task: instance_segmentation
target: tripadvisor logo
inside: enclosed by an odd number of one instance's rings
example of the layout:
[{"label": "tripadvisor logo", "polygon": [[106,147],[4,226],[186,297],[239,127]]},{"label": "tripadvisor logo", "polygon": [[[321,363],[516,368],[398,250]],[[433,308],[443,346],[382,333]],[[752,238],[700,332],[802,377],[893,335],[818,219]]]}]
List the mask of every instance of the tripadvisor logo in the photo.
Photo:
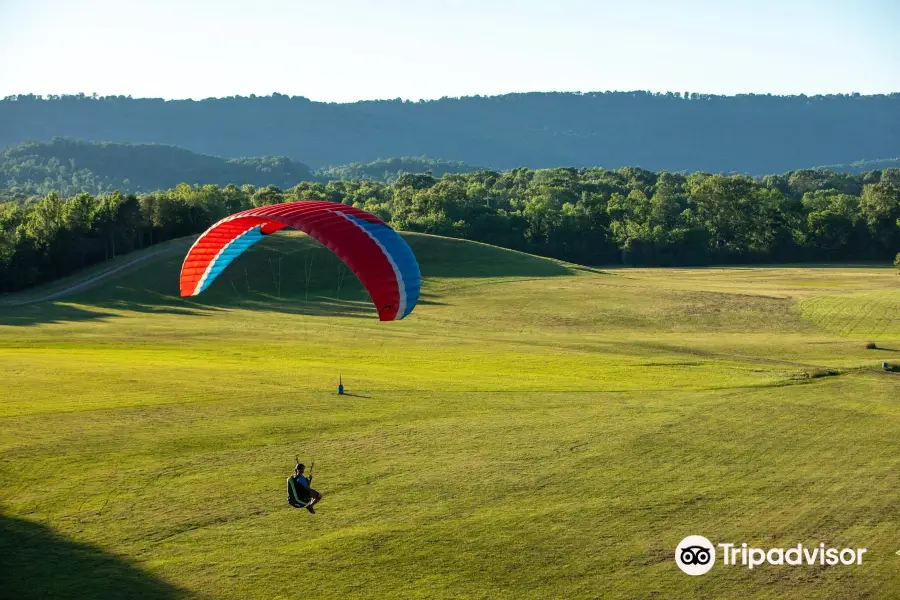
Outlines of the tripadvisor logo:
[{"label": "tripadvisor logo", "polygon": [[[824,543],[811,547],[805,547],[802,543],[788,548],[778,548],[766,549],[751,547],[747,544],[721,543],[717,545],[721,554],[722,564],[729,566],[743,566],[751,570],[765,564],[782,566],[819,565],[827,566],[848,565],[861,565],[866,548],[859,549],[826,547]],[[716,561],[717,552],[713,543],[703,536],[692,535],[683,539],[676,548],[675,559],[678,566],[683,572],[693,576],[705,574],[712,568]]]}]

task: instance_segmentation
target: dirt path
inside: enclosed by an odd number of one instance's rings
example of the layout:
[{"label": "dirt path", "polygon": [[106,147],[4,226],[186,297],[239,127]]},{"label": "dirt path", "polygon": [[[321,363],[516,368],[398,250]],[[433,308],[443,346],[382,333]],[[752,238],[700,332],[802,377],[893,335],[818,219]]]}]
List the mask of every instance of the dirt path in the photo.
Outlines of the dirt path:
[{"label": "dirt path", "polygon": [[144,253],[140,256],[99,273],[63,289],[41,296],[20,301],[11,301],[0,304],[0,306],[18,306],[58,299],[89,288],[100,283],[105,279],[113,275],[152,258],[168,254],[172,254],[183,249],[180,245],[170,245],[166,247]]}]

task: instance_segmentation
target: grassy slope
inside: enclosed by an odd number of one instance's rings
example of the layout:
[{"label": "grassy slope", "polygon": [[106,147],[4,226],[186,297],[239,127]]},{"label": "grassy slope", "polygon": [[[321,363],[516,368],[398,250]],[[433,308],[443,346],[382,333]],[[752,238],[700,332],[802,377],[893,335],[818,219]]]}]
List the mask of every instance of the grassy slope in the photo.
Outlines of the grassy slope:
[{"label": "grassy slope", "polygon": [[[4,565],[14,593],[57,585],[70,597],[95,597],[121,588],[136,596],[295,597],[302,586],[320,597],[485,598],[608,597],[882,597],[900,594],[896,440],[900,434],[900,377],[875,372],[880,360],[900,361],[900,288],[893,270],[872,268],[803,268],[592,271],[477,244],[417,235],[408,236],[427,276],[423,301],[409,319],[380,324],[357,282],[325,251],[297,234],[269,238],[236,263],[198,300],[176,298],[180,255],[164,255],[65,301],[0,309],[0,376],[6,383],[0,410],[2,531],[38,526],[71,544],[103,550],[103,569],[47,568],[53,576],[39,577],[45,559],[22,553]],[[862,568],[718,568],[705,577],[689,578],[670,560],[677,541],[695,532],[711,539],[766,546],[826,543],[870,548]],[[283,483],[296,454],[317,460],[316,486],[327,495],[316,517],[285,507]],[[823,367],[842,369],[838,377],[799,379]],[[333,395],[338,372],[354,396]],[[869,338],[889,350],[866,351]]]}]

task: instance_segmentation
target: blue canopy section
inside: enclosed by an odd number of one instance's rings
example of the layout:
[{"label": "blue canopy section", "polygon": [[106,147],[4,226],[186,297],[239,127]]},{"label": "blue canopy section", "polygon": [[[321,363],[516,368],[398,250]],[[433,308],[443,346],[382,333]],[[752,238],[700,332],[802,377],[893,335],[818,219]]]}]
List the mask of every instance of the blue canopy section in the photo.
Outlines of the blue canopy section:
[{"label": "blue canopy section", "polygon": [[199,292],[204,292],[207,288],[232,261],[243,253],[250,247],[265,237],[261,232],[261,226],[256,226],[233,239],[228,245],[223,248],[221,252],[210,265],[209,270],[203,278]]}]

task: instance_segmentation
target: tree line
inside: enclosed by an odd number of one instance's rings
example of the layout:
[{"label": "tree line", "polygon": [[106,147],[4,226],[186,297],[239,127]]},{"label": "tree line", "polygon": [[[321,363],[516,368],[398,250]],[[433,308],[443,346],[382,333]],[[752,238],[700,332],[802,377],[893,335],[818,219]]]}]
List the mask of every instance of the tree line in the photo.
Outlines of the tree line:
[{"label": "tree line", "polygon": [[181,184],[168,190],[141,194],[115,192],[97,196],[82,192],[66,198],[55,192],[25,201],[0,203],[0,291],[15,291],[62,276],[89,265],[170,239],[199,233],[224,216],[247,208],[288,201],[323,200],[354,205],[375,214],[399,230],[423,232],[474,240],[590,265],[616,264],[661,266],[814,261],[890,260],[900,249],[900,168],[855,174],[816,170],[802,170],[757,178],[741,175],[660,173],[629,167],[616,170],[563,168],[536,170],[522,168],[501,172],[487,170],[434,177],[431,173],[403,174],[390,183],[360,180],[306,181],[284,191],[276,186],[196,185]]},{"label": "tree line", "polygon": [[640,91],[568,93],[530,93],[452,98],[413,102],[396,99],[337,104],[280,94],[195,100],[167,100],[153,98],[15,95],[0,100],[0,146],[59,136],[120,142],[138,140],[172,145],[205,154],[229,157],[279,155],[317,168],[396,156],[443,157],[497,169],[527,166],[534,168],[638,165],[654,170],[727,172],[732,170],[759,175],[819,165],[845,164],[858,160],[900,156],[897,117],[900,112],[900,94],[868,95],[783,96],[756,94],[721,96],[679,90],[663,93]]}]

